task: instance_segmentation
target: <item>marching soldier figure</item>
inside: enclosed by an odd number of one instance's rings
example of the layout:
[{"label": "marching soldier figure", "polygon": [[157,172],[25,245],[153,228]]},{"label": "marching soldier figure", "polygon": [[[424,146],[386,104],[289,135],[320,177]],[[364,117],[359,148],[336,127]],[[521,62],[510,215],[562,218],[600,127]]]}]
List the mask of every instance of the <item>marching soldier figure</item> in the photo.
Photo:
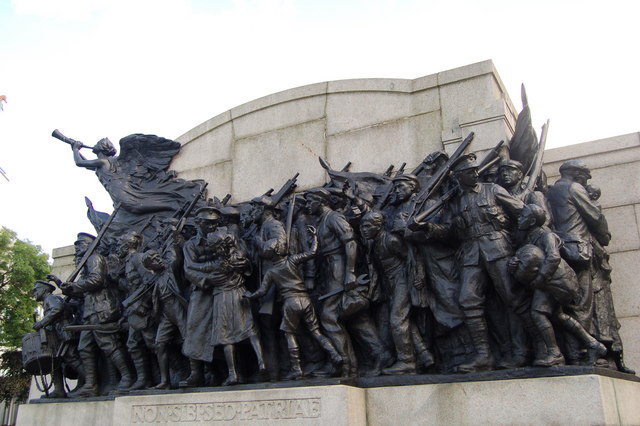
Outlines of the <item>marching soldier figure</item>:
[{"label": "marching soldier figure", "polygon": [[487,287],[491,283],[502,301],[523,320],[527,331],[533,332],[534,327],[528,313],[529,301],[524,290],[513,283],[506,264],[513,253],[513,249],[509,232],[510,218],[515,222],[524,204],[497,184],[479,182],[475,154],[463,155],[453,167],[454,176],[460,185],[460,192],[450,201],[451,217],[448,223],[441,225],[427,222],[410,224],[410,228],[417,229],[424,228],[428,238],[433,238],[445,241],[454,238],[460,241],[459,251],[461,262],[461,289],[459,302],[465,317],[465,322],[472,338],[476,353],[472,360],[458,366],[457,370],[461,373],[492,369],[494,365],[494,359],[489,346],[489,336],[485,316],[485,303]]},{"label": "marching soldier figure", "polygon": [[[84,295],[84,312],[83,319],[86,329],[81,332],[78,348],[85,372],[85,384],[79,389],[70,395],[74,397],[89,397],[98,395],[97,349],[102,350],[120,373],[121,379],[117,387],[120,391],[127,389],[133,384],[133,379],[127,360],[126,353],[119,337],[119,321],[121,317],[120,302],[115,294],[115,290],[107,285],[107,274],[106,259],[100,254],[96,252],[91,254],[81,271],[79,280],[75,282],[61,282],[60,287],[65,295],[78,294]],[[89,248],[95,237],[86,233],[79,233],[75,245],[75,260],[77,265]]]}]

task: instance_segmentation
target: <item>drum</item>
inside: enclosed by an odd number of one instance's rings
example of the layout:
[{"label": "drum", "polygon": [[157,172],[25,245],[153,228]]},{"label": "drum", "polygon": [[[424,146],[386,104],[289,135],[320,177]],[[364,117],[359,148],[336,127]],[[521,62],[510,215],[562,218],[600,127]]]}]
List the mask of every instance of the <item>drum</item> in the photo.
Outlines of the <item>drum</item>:
[{"label": "drum", "polygon": [[57,345],[49,338],[54,333],[46,333],[47,341],[45,345],[42,345],[41,333],[37,332],[26,334],[22,340],[22,358],[23,366],[27,373],[34,375],[42,375],[51,373],[54,352]]}]

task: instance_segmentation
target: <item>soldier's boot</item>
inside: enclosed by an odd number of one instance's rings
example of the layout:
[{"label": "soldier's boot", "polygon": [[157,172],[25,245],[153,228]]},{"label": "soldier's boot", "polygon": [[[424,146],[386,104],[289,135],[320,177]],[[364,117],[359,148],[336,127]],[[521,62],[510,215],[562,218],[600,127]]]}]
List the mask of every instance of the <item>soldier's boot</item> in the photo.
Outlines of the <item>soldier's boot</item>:
[{"label": "soldier's boot", "polygon": [[428,349],[427,345],[415,326],[412,326],[412,339],[414,348],[417,355],[416,363],[416,367],[427,368],[435,364],[435,360],[433,355],[429,349]]},{"label": "soldier's boot", "polygon": [[169,359],[167,349],[165,345],[159,345],[157,349],[157,357],[160,373],[161,378],[159,383],[155,386],[155,389],[169,389],[171,386],[170,380],[170,376]]},{"label": "soldier's boot", "polygon": [[76,372],[77,376],[77,387],[79,388],[83,386],[85,382],[85,373],[83,365],[80,359],[76,358],[66,363]]},{"label": "soldier's boot", "polygon": [[315,331],[312,331],[312,335],[328,355],[330,360],[333,365],[334,369],[336,370],[335,374],[341,374],[341,370],[343,366],[344,362],[343,358],[338,352],[335,347],[328,338],[321,333],[317,328]]},{"label": "soldier's boot", "polygon": [[150,386],[150,378],[148,370],[149,365],[148,358],[145,354],[139,351],[131,353],[136,372],[137,377],[135,382],[130,386],[129,390],[139,390],[144,389]]},{"label": "soldier's boot", "polygon": [[416,366],[415,357],[411,355],[407,354],[399,354],[398,359],[395,363],[390,366],[386,368],[382,369],[382,374],[387,375],[417,374]]},{"label": "soldier's boot", "polygon": [[585,364],[589,366],[597,365],[596,362],[607,354],[607,348],[600,342],[594,338],[587,346],[587,354],[585,360]]},{"label": "soldier's boot", "polygon": [[68,395],[73,398],[81,398],[98,396],[97,373],[97,360],[92,356],[81,357],[85,375],[85,384]]},{"label": "soldier's boot", "polygon": [[619,371],[623,373],[635,375],[636,371],[626,366],[624,362],[622,349],[619,351],[612,351],[611,353],[614,359],[614,361],[618,370]]},{"label": "soldier's boot", "polygon": [[534,312],[532,315],[532,320],[536,327],[536,334],[535,338],[536,344],[536,356],[533,365],[539,367],[549,367],[557,365],[563,365],[565,360],[557,344],[556,337],[552,325],[546,316],[541,313]]},{"label": "soldier's boot", "polygon": [[227,378],[223,381],[222,386],[226,386],[238,384],[239,381],[236,367],[235,350],[234,345],[230,344],[224,346],[224,353],[228,368],[228,374]]},{"label": "soldier's boot", "polygon": [[199,387],[204,385],[204,366],[203,362],[198,360],[190,359],[190,373],[189,377],[185,380],[179,382],[179,388],[195,387]]},{"label": "soldier's boot", "polygon": [[110,358],[112,362],[118,371],[120,375],[120,380],[116,388],[118,390],[125,390],[130,389],[134,382],[132,372],[130,368],[124,351],[122,348],[117,348],[113,353]]},{"label": "soldier's boot", "polygon": [[291,369],[289,373],[284,377],[284,380],[299,380],[304,377],[303,372],[301,367],[300,354],[300,350],[299,346],[294,346],[296,347],[289,346],[290,358]]},{"label": "soldier's boot", "polygon": [[414,346],[415,346],[408,337],[399,339],[396,337],[396,345],[397,359],[395,363],[388,367],[381,370],[382,375],[416,374],[416,365],[414,351]]},{"label": "soldier's boot", "polygon": [[478,371],[491,370],[494,366],[494,358],[489,346],[489,339],[487,327],[484,317],[472,317],[466,318],[465,323],[467,327],[476,352],[473,358],[469,361],[456,367],[456,372],[461,373],[469,373]]}]

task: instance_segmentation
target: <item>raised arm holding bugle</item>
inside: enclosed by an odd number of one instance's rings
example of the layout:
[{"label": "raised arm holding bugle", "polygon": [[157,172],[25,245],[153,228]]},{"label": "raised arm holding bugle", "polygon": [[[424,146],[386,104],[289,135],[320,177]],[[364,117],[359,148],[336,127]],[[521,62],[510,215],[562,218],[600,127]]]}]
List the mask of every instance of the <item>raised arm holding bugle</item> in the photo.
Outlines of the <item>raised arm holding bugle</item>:
[{"label": "raised arm holding bugle", "polygon": [[93,147],[88,146],[81,143],[73,139],[69,138],[65,136],[57,129],[55,129],[52,133],[52,137],[53,137],[73,146],[75,144],[80,144],[79,146],[82,148],[93,149]]}]

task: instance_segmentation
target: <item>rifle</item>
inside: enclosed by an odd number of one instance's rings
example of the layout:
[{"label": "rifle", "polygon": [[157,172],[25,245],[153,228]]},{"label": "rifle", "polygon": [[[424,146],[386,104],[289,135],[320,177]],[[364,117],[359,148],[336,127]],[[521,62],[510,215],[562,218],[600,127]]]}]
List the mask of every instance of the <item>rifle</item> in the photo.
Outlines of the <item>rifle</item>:
[{"label": "rifle", "polygon": [[[76,142],[79,142],[75,140],[67,137],[62,134],[58,129],[56,129],[52,132],[51,136],[73,146]],[[82,143],[81,148],[93,149],[94,148],[83,144]]]},{"label": "rifle", "polygon": [[490,161],[499,156],[498,150],[501,148],[505,141],[501,140],[495,147],[491,149],[483,159],[481,163],[478,165],[478,169],[483,167]]},{"label": "rifle", "polygon": [[[413,218],[413,222],[417,223],[422,222],[428,218],[443,206],[456,192],[460,187],[459,185],[456,185],[448,191],[439,198],[433,205],[423,212],[417,215]],[[496,157],[490,161],[481,168],[478,168],[478,175],[479,175],[500,161],[500,157]]]},{"label": "rifle", "polygon": [[549,119],[543,126],[541,133],[541,138],[536,155],[535,160],[527,174],[529,177],[525,189],[530,191],[534,189],[541,171],[542,167],[542,163],[544,151],[546,144],[547,132],[548,134]]},{"label": "rifle", "polygon": [[403,162],[401,166],[396,173],[395,176],[396,177],[400,176],[404,174],[405,168],[407,163],[405,162]]},{"label": "rifle", "polygon": [[229,200],[231,199],[232,195],[229,193],[222,199],[221,204],[224,206],[226,206]]},{"label": "rifle", "polygon": [[460,158],[471,143],[474,137],[474,132],[471,132],[462,142],[446,163],[431,176],[416,198],[413,210],[410,216],[414,216],[422,207],[426,201],[444,182],[453,165]]},{"label": "rifle", "polygon": [[85,265],[89,258],[95,251],[98,245],[115,217],[121,206],[121,203],[118,203],[115,208],[113,212],[107,221],[103,226],[98,235],[93,241],[85,253],[75,269],[68,278],[66,282],[73,282],[77,277],[80,272]]},{"label": "rifle", "polygon": [[287,180],[276,194],[272,195],[272,199],[274,206],[280,203],[284,197],[288,195],[292,191],[294,190],[299,173],[296,173],[291,179]]},{"label": "rifle", "polygon": [[[175,233],[176,234],[180,233],[186,224],[186,220],[193,210],[198,202],[204,195],[208,183],[205,183],[198,194],[196,196],[190,203],[186,210],[182,215],[176,227],[175,231],[169,227],[162,236],[162,244],[159,251],[160,253],[164,252],[166,245],[169,241],[171,234]],[[122,302],[123,307],[126,309],[140,299],[148,292],[155,287],[157,280],[153,279],[152,281],[140,286]],[[184,305],[187,303],[181,295],[176,294],[180,303]]]},{"label": "rifle", "polygon": [[390,177],[392,173],[395,166],[392,163],[386,170],[383,174],[383,176],[388,177]]},{"label": "rifle", "polygon": [[286,235],[287,253],[289,250],[290,244],[290,240],[294,211],[296,198],[296,194],[294,194],[291,199],[287,216],[286,229]]}]

